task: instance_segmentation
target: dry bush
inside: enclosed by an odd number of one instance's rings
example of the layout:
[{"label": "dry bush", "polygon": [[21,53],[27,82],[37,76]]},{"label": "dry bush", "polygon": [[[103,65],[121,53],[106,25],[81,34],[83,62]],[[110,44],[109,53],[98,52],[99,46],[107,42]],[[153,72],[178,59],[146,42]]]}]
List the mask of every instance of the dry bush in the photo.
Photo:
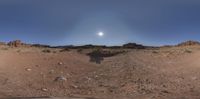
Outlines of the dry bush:
[{"label": "dry bush", "polygon": [[80,48],[76,50],[78,51],[76,52],[80,53],[84,50],[81,48]]},{"label": "dry bush", "polygon": [[51,53],[51,50],[47,49],[43,49],[45,50],[42,50],[42,52],[47,53]]},{"label": "dry bush", "polygon": [[8,50],[8,48],[1,48],[1,50]]},{"label": "dry bush", "polygon": [[159,51],[154,51],[156,50],[152,51],[152,53],[157,54],[158,52]]},{"label": "dry bush", "polygon": [[16,51],[18,52],[18,53],[22,51],[20,49]]},{"label": "dry bush", "polygon": [[190,53],[192,53],[192,51],[187,49],[183,52]]},{"label": "dry bush", "polygon": [[65,49],[61,49],[60,52],[70,51],[69,48],[63,48]]}]

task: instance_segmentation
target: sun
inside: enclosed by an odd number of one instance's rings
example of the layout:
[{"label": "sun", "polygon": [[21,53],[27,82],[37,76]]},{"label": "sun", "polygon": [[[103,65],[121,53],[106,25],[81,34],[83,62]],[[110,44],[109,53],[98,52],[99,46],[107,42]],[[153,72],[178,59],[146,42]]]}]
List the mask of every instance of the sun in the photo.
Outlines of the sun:
[{"label": "sun", "polygon": [[104,33],[103,32],[99,32],[96,34],[100,37],[103,37],[104,35]]}]

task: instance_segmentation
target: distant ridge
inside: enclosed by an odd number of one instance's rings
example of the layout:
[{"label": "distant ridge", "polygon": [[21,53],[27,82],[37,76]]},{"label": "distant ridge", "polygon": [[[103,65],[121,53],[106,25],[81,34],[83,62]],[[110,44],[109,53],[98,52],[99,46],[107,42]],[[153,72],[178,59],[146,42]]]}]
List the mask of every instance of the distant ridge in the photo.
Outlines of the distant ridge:
[{"label": "distant ridge", "polygon": [[147,47],[140,44],[132,43],[128,43],[126,44],[125,44],[121,47],[125,48],[129,48],[142,49],[146,48]]},{"label": "distant ridge", "polygon": [[146,46],[140,45],[142,44],[132,43],[128,43],[121,46],[113,46],[97,45],[91,45],[93,44],[78,46],[71,45],[61,46],[53,46],[41,44],[30,44],[24,43],[20,40],[13,40],[15,41],[11,41],[7,43],[3,42],[0,42],[0,45],[8,46],[13,47],[38,47],[53,48],[70,48],[75,49],[82,48],[86,49],[93,48],[123,48],[138,49],[142,49],[149,48],[149,45],[148,47]]},{"label": "distant ridge", "polygon": [[[51,48],[70,48],[75,49],[82,48],[86,49],[89,48],[87,49],[92,48],[121,48],[136,49],[154,48],[158,48],[157,47],[149,46],[145,46],[141,44],[134,43],[130,43],[124,44],[121,46],[113,46],[97,45],[91,45],[93,44],[78,46],[73,45],[57,46],[53,46],[41,44],[30,44],[24,43],[20,40],[13,40],[15,41],[11,41],[7,43],[5,42],[0,42],[0,45],[14,47],[36,47]],[[191,40],[187,41],[180,43],[176,45],[171,45],[159,46],[162,47],[174,47],[178,46],[176,47],[187,46],[200,45],[200,42]]]},{"label": "distant ridge", "polygon": [[196,41],[188,40],[190,41],[183,42],[178,44],[177,46],[189,46],[200,45],[200,42]]}]

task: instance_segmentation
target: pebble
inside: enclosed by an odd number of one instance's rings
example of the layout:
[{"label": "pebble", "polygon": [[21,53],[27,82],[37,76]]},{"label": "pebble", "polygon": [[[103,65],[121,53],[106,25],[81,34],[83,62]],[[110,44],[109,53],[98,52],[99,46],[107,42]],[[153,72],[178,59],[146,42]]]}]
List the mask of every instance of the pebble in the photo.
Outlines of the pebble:
[{"label": "pebble", "polygon": [[67,79],[65,77],[61,76],[57,77],[56,76],[55,81],[66,81]]},{"label": "pebble", "polygon": [[31,71],[33,69],[27,68],[26,67],[26,71]]},{"label": "pebble", "polygon": [[41,90],[45,92],[48,91],[47,88],[42,88]]},{"label": "pebble", "polygon": [[60,65],[63,65],[63,63],[61,62],[57,63]]},{"label": "pebble", "polygon": [[71,85],[71,87],[77,89],[78,87],[79,86],[73,85]]},{"label": "pebble", "polygon": [[50,70],[49,74],[50,72],[50,74],[54,73],[54,70]]},{"label": "pebble", "polygon": [[197,80],[197,77],[191,77],[192,80]]}]

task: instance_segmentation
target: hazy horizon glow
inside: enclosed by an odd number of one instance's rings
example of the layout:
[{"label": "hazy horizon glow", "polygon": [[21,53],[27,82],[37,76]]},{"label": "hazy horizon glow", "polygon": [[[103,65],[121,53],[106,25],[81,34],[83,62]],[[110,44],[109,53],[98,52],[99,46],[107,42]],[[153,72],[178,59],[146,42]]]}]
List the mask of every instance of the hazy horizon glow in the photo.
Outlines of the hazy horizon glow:
[{"label": "hazy horizon glow", "polygon": [[[176,44],[183,41],[190,40],[195,40],[200,41],[200,12],[199,14],[200,6],[200,1],[196,0],[153,0],[149,1],[145,0],[118,0],[120,1],[112,0],[86,0],[82,1],[68,0],[0,0],[0,35],[0,41],[5,41],[7,42],[12,40],[19,39],[25,42],[30,43],[37,43],[53,45],[82,45],[87,44],[110,45],[121,45],[125,43],[132,42],[138,43],[146,45],[170,45]],[[103,36],[97,35],[98,32],[102,32],[105,34]]]}]

